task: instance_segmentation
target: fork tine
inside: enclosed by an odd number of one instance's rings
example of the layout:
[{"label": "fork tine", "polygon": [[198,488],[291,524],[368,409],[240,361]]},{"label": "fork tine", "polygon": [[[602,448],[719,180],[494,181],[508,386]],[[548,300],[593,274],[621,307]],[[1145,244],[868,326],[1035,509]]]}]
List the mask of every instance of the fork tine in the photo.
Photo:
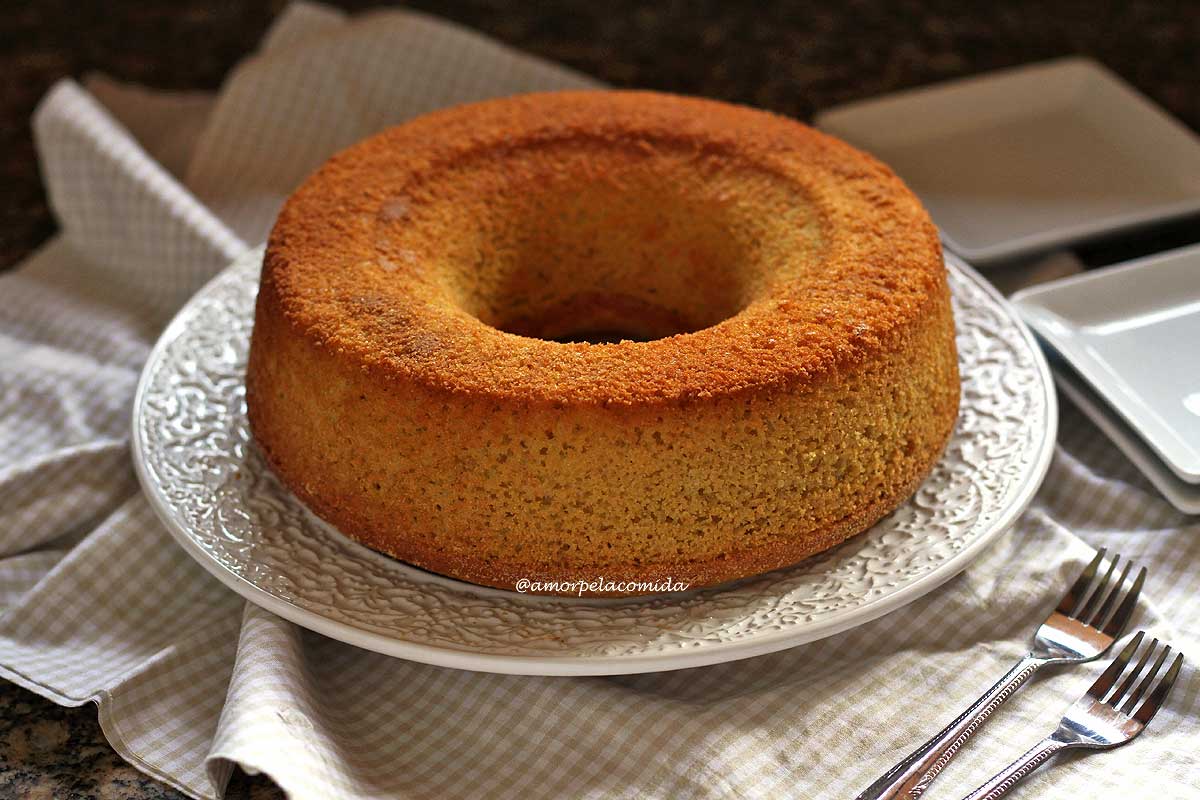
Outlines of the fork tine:
[{"label": "fork tine", "polygon": [[1158,639],[1154,638],[1150,643],[1149,647],[1143,650],[1135,666],[1125,677],[1118,688],[1109,695],[1106,704],[1116,709],[1122,700],[1131,689],[1158,645]]},{"label": "fork tine", "polygon": [[1147,724],[1158,711],[1175,682],[1183,662],[1183,655],[1179,652],[1168,671],[1151,694],[1142,704],[1134,715],[1135,719],[1143,725]]},{"label": "fork tine", "polygon": [[1141,643],[1144,637],[1144,632],[1139,631],[1116,658],[1087,691],[1087,695],[1100,702],[1104,696],[1113,685]]},{"label": "fork tine", "polygon": [[1122,571],[1093,617],[1086,622],[1095,629],[1101,629],[1123,589],[1127,578],[1132,567],[1132,561],[1127,560]]},{"label": "fork tine", "polygon": [[1132,587],[1121,604],[1114,613],[1109,621],[1104,625],[1103,633],[1114,638],[1119,638],[1132,615],[1147,574],[1146,569],[1143,565],[1140,569]]},{"label": "fork tine", "polygon": [[1075,609],[1084,596],[1106,554],[1106,548],[1101,547],[1097,552],[1094,558],[1080,574],[1071,588],[1063,597],[1057,609],[1058,612],[1068,617],[1072,616]]},{"label": "fork tine", "polygon": [[1119,710],[1126,715],[1131,715],[1135,706],[1146,692],[1154,680],[1171,650],[1170,645],[1165,645],[1151,669],[1146,676],[1124,702]]},{"label": "fork tine", "polygon": [[1105,574],[1096,584],[1085,603],[1076,612],[1073,617],[1085,622],[1092,617],[1101,598],[1105,593],[1106,588],[1110,585],[1114,571],[1120,559],[1120,554],[1115,554],[1109,563]]}]

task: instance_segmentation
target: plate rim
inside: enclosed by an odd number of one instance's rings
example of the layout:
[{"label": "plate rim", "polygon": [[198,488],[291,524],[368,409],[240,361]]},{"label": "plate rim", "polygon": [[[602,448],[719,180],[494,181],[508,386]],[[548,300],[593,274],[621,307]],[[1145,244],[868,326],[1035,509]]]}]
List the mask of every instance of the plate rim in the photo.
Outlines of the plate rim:
[{"label": "plate rim", "polygon": [[1001,306],[1028,346],[1046,403],[1046,423],[1037,453],[1017,495],[986,530],[935,569],[893,592],[873,599],[839,617],[812,623],[801,628],[772,631],[752,639],[717,643],[703,648],[648,655],[560,656],[485,654],[400,640],[344,622],[335,621],[268,592],[217,562],[191,538],[150,476],[139,424],[145,395],[160,355],[187,325],[185,317],[195,297],[221,278],[233,265],[263,250],[261,245],[245,251],[203,285],[172,317],[149,352],[138,380],[131,417],[131,453],[143,495],[176,542],[213,577],[246,600],[304,628],[357,647],[429,665],[500,674],[551,676],[604,676],[669,671],[730,662],[772,653],[832,636],[875,620],[918,599],[956,576],[1006,532],[1027,507],[1042,484],[1051,462],[1057,438],[1058,406],[1053,375],[1032,331],[1007,299],[978,272],[952,252],[943,253],[947,266],[959,270]]},{"label": "plate rim", "polygon": [[[843,103],[818,111],[813,118],[813,125],[831,135],[844,138],[843,131],[829,125],[829,120],[860,113],[880,104],[927,98],[938,93],[968,91],[980,85],[1012,80],[1027,80],[1033,76],[1047,76],[1055,80],[1070,80],[1070,73],[1081,73],[1109,84],[1141,115],[1151,117],[1174,135],[1191,140],[1200,155],[1200,135],[1182,122],[1120,75],[1096,59],[1079,55],[1067,56],[1031,62],[908,88],[873,97]],[[1158,223],[1167,223],[1200,211],[1200,194],[1192,198],[1148,205],[1140,211],[1109,215],[1037,233],[1027,234],[980,246],[968,245],[955,238],[939,225],[942,242],[951,250],[965,259],[984,267],[1059,247],[1066,247],[1104,235],[1126,232]]]}]

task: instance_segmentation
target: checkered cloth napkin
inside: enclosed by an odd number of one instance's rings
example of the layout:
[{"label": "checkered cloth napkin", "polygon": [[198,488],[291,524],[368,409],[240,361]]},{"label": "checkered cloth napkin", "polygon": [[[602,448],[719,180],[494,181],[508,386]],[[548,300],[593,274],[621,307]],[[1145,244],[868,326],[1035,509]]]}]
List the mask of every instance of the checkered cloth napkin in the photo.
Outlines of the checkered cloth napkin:
[{"label": "checkered cloth napkin", "polygon": [[[141,363],[169,314],[245,247],[263,240],[282,198],[329,153],[387,125],[443,105],[529,90],[594,85],[588,80],[428,17],[394,11],[349,19],[318,6],[291,7],[216,97],[157,93],[98,79],[58,84],[40,106],[33,123],[47,190],[63,231],[0,283],[0,675],[61,704],[96,702],[107,739],[133,765],[195,797],[219,798],[234,766],[267,773],[293,797],[848,797],[1003,675],[1073,574],[1104,544],[1149,566],[1150,576],[1135,623],[1183,648],[1191,660],[1167,707],[1144,736],[1126,749],[1045,769],[1029,780],[1027,796],[1100,796],[1106,791],[1167,799],[1200,793],[1200,679],[1200,525],[1174,512],[1077,411],[1064,407],[1059,448],[1044,487],[1018,525],[964,573],[930,596],[851,632],[777,654],[706,668],[625,677],[565,679],[488,675],[427,666],[373,654],[300,629],[242,600],[212,579],[170,539],[137,489],[128,450],[130,404]],[[960,796],[1043,735],[1103,666],[1047,671],[1003,709],[933,787],[931,797]]]}]

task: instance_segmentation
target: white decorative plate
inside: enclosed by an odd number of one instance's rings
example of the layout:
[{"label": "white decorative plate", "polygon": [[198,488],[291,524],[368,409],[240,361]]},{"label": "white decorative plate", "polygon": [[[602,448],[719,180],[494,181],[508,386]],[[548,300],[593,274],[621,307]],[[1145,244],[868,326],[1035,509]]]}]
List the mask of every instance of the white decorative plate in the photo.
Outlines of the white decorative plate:
[{"label": "white decorative plate", "polygon": [[1002,298],[968,267],[950,263],[963,381],[963,403],[957,427],[941,461],[914,497],[869,531],[831,551],[796,566],[717,589],[649,598],[606,600],[537,597],[478,587],[433,575],[362,548],[313,516],[274,479],[250,437],[244,406],[244,373],[262,250],[241,257],[190,300],[164,332],[145,366],[136,398],[133,425],[135,463],[144,488],[158,514],[183,547],[220,580],[251,601],[298,624],[354,645],[412,660],[451,667],[516,674],[591,675],[659,671],[717,663],[771,652],[837,633],[880,616],[932,590],[962,569],[1018,516],[1039,486],[1052,454],[1058,414],[1048,368],[1030,334]]}]

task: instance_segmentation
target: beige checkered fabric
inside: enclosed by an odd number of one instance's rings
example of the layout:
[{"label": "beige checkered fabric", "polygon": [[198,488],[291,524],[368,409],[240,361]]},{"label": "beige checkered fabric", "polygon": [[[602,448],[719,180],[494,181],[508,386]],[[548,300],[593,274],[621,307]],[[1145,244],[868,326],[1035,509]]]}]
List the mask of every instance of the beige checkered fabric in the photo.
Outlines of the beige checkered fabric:
[{"label": "beige checkered fabric", "polygon": [[[559,679],[476,674],[386,658],[312,634],[242,601],[212,579],[171,541],[136,489],[127,451],[130,403],[141,363],[168,314],[247,245],[262,240],[282,197],[332,150],[393,122],[447,103],[540,88],[589,85],[587,80],[429,18],[395,11],[349,20],[317,6],[292,6],[259,51],[236,70],[218,97],[161,95],[95,78],[87,89],[64,81],[41,104],[34,123],[44,176],[63,233],[0,281],[0,674],[64,705],[96,702],[108,740],[132,764],[195,797],[219,798],[234,765],[267,773],[294,798],[593,797],[849,797],[998,678],[1023,651],[1032,629],[1095,546],[1107,545],[1151,567],[1137,624],[1185,649],[1191,662],[1164,713],[1135,745],[1102,756],[1067,760],[1030,778],[1022,796],[1188,798],[1200,795],[1200,680],[1200,525],[1172,510],[1096,430],[1070,407],[1064,408],[1060,446],[1044,488],[1015,528],[964,573],[931,595],[857,630],[785,652],[720,666],[630,677]],[[929,797],[959,797],[1050,729],[1062,709],[1103,667],[1096,664],[1043,674],[1002,710],[933,787]]]}]

